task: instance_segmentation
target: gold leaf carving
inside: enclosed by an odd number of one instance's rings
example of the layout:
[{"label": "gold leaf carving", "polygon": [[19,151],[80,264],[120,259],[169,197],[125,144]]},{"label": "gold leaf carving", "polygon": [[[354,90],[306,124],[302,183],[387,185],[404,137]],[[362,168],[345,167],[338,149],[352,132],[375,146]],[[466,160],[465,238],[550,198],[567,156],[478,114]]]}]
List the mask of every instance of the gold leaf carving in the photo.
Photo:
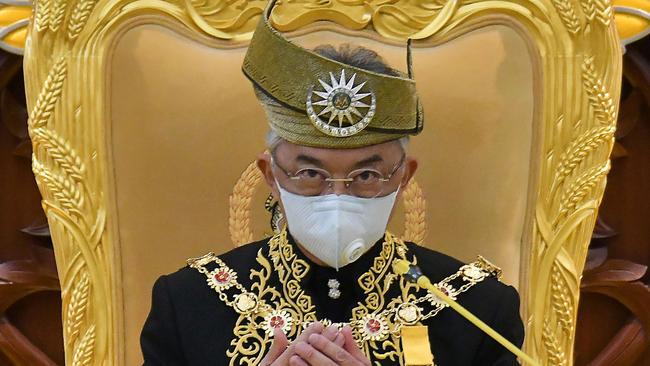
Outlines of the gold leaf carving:
[{"label": "gold leaf carving", "polygon": [[426,233],[426,204],[423,192],[418,183],[413,178],[405,190],[403,196],[403,200],[405,211],[405,225],[404,240],[419,244],[424,244]]},{"label": "gold leaf carving", "polygon": [[32,141],[35,147],[43,147],[48,151],[55,164],[60,168],[72,179],[77,183],[82,183],[82,178],[85,169],[82,161],[74,149],[56,133],[56,131],[43,128],[36,128],[32,130]]},{"label": "gold leaf carving", "polygon": [[70,20],[68,24],[68,37],[72,40],[76,39],[81,32],[89,17],[95,5],[95,0],[83,0],[76,2],[71,14]]},{"label": "gold leaf carving", "polygon": [[369,1],[365,6],[363,2],[357,1],[350,1],[330,0],[314,1],[302,0],[300,1],[284,1],[272,11],[271,18],[274,25],[278,30],[287,31],[298,29],[317,20],[326,20],[335,22],[349,29],[362,29],[367,26],[372,18],[373,1]]},{"label": "gold leaf carving", "polygon": [[242,245],[253,241],[253,234],[250,227],[251,215],[250,207],[254,191],[262,177],[254,162],[252,162],[242,174],[235,186],[229,200],[230,204],[229,221],[229,229],[232,242],[236,245]]},{"label": "gold leaf carving", "polygon": [[554,4],[565,26],[570,33],[577,34],[580,30],[581,26],[575,10],[570,0],[553,0],[553,4]]},{"label": "gold leaf carving", "polygon": [[594,111],[599,122],[609,125],[614,123],[616,118],[616,106],[606,88],[603,84],[602,80],[598,78],[594,66],[594,57],[586,57],[583,63],[582,68],[583,72],[582,75],[584,87],[589,99],[590,104]]},{"label": "gold leaf carving", "polygon": [[[33,38],[37,44],[39,37],[62,37],[51,43],[58,46],[51,48],[35,63],[26,58],[27,81],[28,101],[30,108],[29,130],[34,148],[32,167],[39,187],[43,195],[43,203],[54,239],[61,245],[54,245],[61,283],[63,304],[64,333],[66,352],[66,365],[94,365],[97,349],[108,350],[112,347],[104,330],[98,338],[96,324],[109,324],[111,306],[105,281],[100,274],[107,273],[104,248],[99,242],[103,233],[106,208],[102,203],[103,191],[95,187],[89,187],[89,173],[80,151],[87,152],[93,141],[90,137],[80,138],[83,134],[94,130],[90,123],[76,125],[78,113],[78,101],[72,102],[69,96],[79,96],[79,90],[89,90],[86,83],[73,92],[66,91],[70,58],[66,33],[59,30],[71,29],[70,25],[81,18],[71,13],[70,20],[66,17],[69,4],[73,12],[80,7],[78,3],[61,0],[47,0],[36,3]],[[26,50],[37,53],[43,49],[31,47],[29,42]],[[70,133],[76,129],[84,129],[82,134]],[[79,32],[83,30],[83,25],[72,28]],[[91,166],[91,174],[97,171],[95,166]],[[113,356],[109,353],[103,353],[102,357]],[[114,364],[104,359],[102,364]]]},{"label": "gold leaf carving", "polygon": [[93,364],[93,360],[95,347],[95,327],[93,324],[86,332],[83,337],[78,343],[75,348],[74,355],[72,362],[72,366],[88,366]]},{"label": "gold leaf carving", "polygon": [[592,21],[594,18],[596,13],[595,0],[581,0],[580,3],[583,13],[588,21]]},{"label": "gold leaf carving", "polygon": [[608,161],[601,166],[598,166],[591,169],[582,174],[563,194],[560,199],[560,214],[564,215],[573,209],[575,209],[578,205],[605,176],[609,172],[610,166],[610,162]]},{"label": "gold leaf carving", "polygon": [[414,39],[421,39],[429,37],[435,34],[443,27],[448,24],[454,15],[457,10],[460,0],[448,0],[445,4],[435,16],[424,28],[415,34],[409,36]]},{"label": "gold leaf carving", "polygon": [[57,60],[57,61],[49,73],[31,114],[29,122],[32,128],[36,128],[44,126],[49,119],[54,109],[56,103],[61,95],[61,92],[65,78],[67,69],[66,60],[62,57]]},{"label": "gold leaf carving", "polygon": [[568,288],[557,264],[554,263],[552,267],[551,287],[552,289],[552,301],[551,303],[556,315],[559,325],[567,334],[573,331],[573,315],[574,309],[569,292]]},{"label": "gold leaf carving", "polygon": [[79,276],[80,277],[73,288],[67,311],[65,320],[66,336],[66,343],[74,343],[80,333],[83,323],[87,307],[90,287],[89,278],[84,270]]},{"label": "gold leaf carving", "polygon": [[609,0],[594,0],[596,13],[596,18],[605,26],[609,26],[613,18],[613,14],[612,10],[611,1]]},{"label": "gold leaf carving", "polygon": [[221,0],[193,1],[191,0],[184,0],[188,14],[198,27],[204,32],[214,37],[222,39],[234,39],[249,38],[265,6],[265,2],[244,0],[225,1]]},{"label": "gold leaf carving", "polygon": [[[456,0],[424,2],[371,0],[366,2],[358,1],[330,0],[322,1],[291,1],[283,2],[273,10],[271,19],[275,27],[282,31],[290,31],[298,29],[317,20],[328,20],[339,24],[349,29],[362,29],[367,27],[371,24],[374,29],[383,36],[392,39],[404,40],[410,36],[417,38],[425,38],[436,32],[450,21],[461,1]],[[417,32],[423,32],[418,35],[414,36]]]},{"label": "gold leaf carving", "polygon": [[46,191],[50,192],[58,205],[73,215],[80,219],[83,217],[81,210],[83,202],[81,194],[73,182],[67,176],[52,173],[49,169],[45,168],[43,164],[34,158],[32,163],[33,171],[37,178],[37,182],[43,184]]},{"label": "gold leaf carving", "polygon": [[47,29],[49,25],[50,19],[50,12],[51,0],[41,0],[37,2],[36,1],[35,18],[34,20],[36,31],[41,32]]},{"label": "gold leaf carving", "polygon": [[50,31],[55,32],[58,30],[63,21],[65,16],[66,6],[66,0],[55,0],[52,4],[51,16],[50,18],[49,27]]},{"label": "gold leaf carving", "polygon": [[562,349],[563,348],[559,343],[551,327],[549,319],[544,322],[543,334],[542,338],[547,351],[548,359],[548,365],[559,366],[564,366],[568,363],[566,355]]},{"label": "gold leaf carving", "polygon": [[606,126],[594,128],[575,139],[569,146],[562,155],[556,171],[556,178],[553,184],[556,186],[562,183],[589,155],[592,152],[605,143],[610,141],[615,131],[615,126]]}]

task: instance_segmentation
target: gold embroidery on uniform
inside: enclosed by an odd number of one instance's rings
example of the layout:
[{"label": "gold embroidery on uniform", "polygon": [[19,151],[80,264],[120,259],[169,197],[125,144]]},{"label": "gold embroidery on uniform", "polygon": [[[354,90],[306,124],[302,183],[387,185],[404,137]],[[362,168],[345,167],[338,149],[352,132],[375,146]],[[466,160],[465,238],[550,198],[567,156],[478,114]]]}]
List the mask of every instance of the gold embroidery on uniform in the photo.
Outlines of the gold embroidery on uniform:
[{"label": "gold embroidery on uniform", "polygon": [[[237,280],[237,274],[215,255],[210,253],[202,257],[188,260],[188,265],[206,275],[208,284],[218,293],[219,299],[239,314],[233,332],[234,336],[226,353],[230,360],[229,365],[257,365],[264,356],[272,341],[272,327],[282,327],[291,341],[310,323],[320,321],[326,325],[333,324],[329,319],[317,319],[315,307],[311,299],[300,286],[300,281],[310,270],[309,264],[297,256],[288,240],[285,228],[269,240],[269,259],[263,253],[263,248],[258,251],[256,259],[260,267],[250,271],[251,286],[248,291]],[[399,336],[402,326],[417,324],[435,315],[447,306],[431,294],[423,292],[418,296],[418,286],[391,272],[390,266],[394,259],[407,259],[407,248],[404,242],[387,232],[379,255],[374,259],[372,267],[357,280],[366,297],[363,303],[359,302],[352,312],[352,317],[348,323],[336,323],[340,328],[346,324],[352,327],[355,339],[373,365],[380,365],[386,359],[403,364],[403,356]],[[458,271],[436,284],[441,289],[454,298],[487,277],[498,275],[499,269],[480,257],[478,261],[463,266]],[[396,280],[399,284],[401,294],[387,302],[386,294]],[[276,272],[282,287],[281,291],[268,284],[272,272]],[[465,283],[456,290],[449,282],[461,279]],[[218,267],[210,271],[204,266],[212,262],[216,263]],[[410,262],[417,265],[417,258],[413,257]]]},{"label": "gold embroidery on uniform", "polygon": [[[397,255],[400,259],[406,259],[407,248],[405,244],[390,233],[386,233],[385,239],[380,254],[376,257],[370,270],[360,277],[358,281],[359,286],[363,289],[366,296],[365,304],[360,304],[351,311],[353,319],[362,322],[363,327],[370,317],[383,309],[386,301],[385,296],[391,285],[398,277],[390,271],[390,265]],[[392,321],[388,316],[387,319],[377,319],[381,324],[381,328],[378,332],[380,336],[370,336],[359,331],[357,327],[353,328],[355,337],[359,342],[365,354],[372,360],[390,359],[395,362],[402,359],[398,335],[388,331],[383,332],[383,327],[394,329]],[[400,280],[400,288],[404,288],[405,282]],[[384,326],[384,322],[389,323]]]},{"label": "gold embroidery on uniform", "polygon": [[[315,307],[310,297],[306,295],[300,285],[300,281],[302,280],[309,270],[309,264],[305,261],[298,258],[293,248],[288,242],[286,228],[269,240],[269,250],[270,256],[282,287],[284,298],[290,306],[289,311],[296,324],[309,323],[316,321]],[[287,334],[290,338],[299,332],[300,327],[293,327],[291,333]]]}]

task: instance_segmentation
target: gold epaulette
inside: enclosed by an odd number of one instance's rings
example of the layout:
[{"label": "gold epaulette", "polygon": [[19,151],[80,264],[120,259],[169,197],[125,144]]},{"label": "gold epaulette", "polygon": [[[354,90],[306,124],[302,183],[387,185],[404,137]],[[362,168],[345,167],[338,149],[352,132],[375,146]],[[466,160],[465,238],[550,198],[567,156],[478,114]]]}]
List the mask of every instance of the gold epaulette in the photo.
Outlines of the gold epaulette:
[{"label": "gold epaulette", "polygon": [[480,255],[477,256],[477,260],[478,261],[474,262],[477,267],[495,277],[496,279],[501,280],[503,274],[501,268],[495,265]]},{"label": "gold epaulette", "polygon": [[186,261],[187,265],[193,268],[194,268],[207,265],[209,263],[213,262],[217,256],[214,252],[210,252],[200,257],[188,258]]}]

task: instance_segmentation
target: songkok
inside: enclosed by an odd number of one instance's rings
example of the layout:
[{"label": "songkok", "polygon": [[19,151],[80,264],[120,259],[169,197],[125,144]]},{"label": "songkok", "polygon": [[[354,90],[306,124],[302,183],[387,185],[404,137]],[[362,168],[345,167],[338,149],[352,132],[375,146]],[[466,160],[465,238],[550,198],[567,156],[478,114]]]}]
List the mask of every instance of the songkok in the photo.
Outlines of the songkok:
[{"label": "songkok", "polygon": [[252,81],[257,96],[265,110],[270,127],[282,138],[300,145],[329,148],[353,148],[376,144],[419,133],[423,127],[423,113],[416,91],[411,69],[410,42],[407,48],[408,75],[386,75],[336,61],[304,48],[289,41],[270,25],[270,14],[275,1],[271,0],[268,5],[255,31],[244,60],[242,71]]}]

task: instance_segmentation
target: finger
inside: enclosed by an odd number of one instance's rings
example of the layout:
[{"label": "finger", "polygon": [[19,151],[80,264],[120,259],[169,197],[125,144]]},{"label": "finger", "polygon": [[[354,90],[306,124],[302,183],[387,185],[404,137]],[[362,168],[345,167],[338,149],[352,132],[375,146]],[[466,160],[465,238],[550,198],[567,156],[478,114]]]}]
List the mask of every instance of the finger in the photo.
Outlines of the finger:
[{"label": "finger", "polygon": [[289,365],[292,366],[309,366],[300,356],[294,355],[289,359]]},{"label": "finger", "polygon": [[310,335],[316,333],[322,333],[325,329],[325,328],[322,323],[318,322],[316,322],[311,324],[298,336],[294,342],[302,341],[306,341],[309,336]]},{"label": "finger", "polygon": [[340,333],[339,332],[333,342],[338,346],[341,347],[343,347],[345,343],[345,338],[343,334]]},{"label": "finger", "polygon": [[339,333],[339,332],[338,328],[332,325],[331,325],[325,329],[321,334],[326,338],[331,341],[333,341]]},{"label": "finger", "polygon": [[[302,341],[295,344],[295,350],[296,354],[311,366],[335,366],[339,365],[308,343]],[[312,336],[317,336],[328,342],[322,335],[316,335],[316,334]]]},{"label": "finger", "polygon": [[349,326],[345,326],[341,331],[341,334],[345,337],[345,342],[343,348],[364,365],[371,366],[371,363],[363,352],[359,347],[354,339],[352,334],[352,330]]},{"label": "finger", "polygon": [[288,340],[287,337],[283,331],[279,328],[275,328],[274,330],[273,339],[274,337],[273,343],[271,348],[276,347],[276,349],[282,351],[287,348],[288,344]]},{"label": "finger", "polygon": [[359,361],[343,348],[337,345],[333,342],[318,334],[314,334],[309,337],[309,344],[340,366],[355,366],[360,365]]},{"label": "finger", "polygon": [[263,359],[260,364],[262,366],[270,365],[272,363],[285,351],[288,345],[288,341],[286,336],[280,328],[274,329],[273,341],[268,353]]},{"label": "finger", "polygon": [[311,334],[316,334],[320,333],[324,331],[324,327],[321,322],[316,322],[309,325],[301,334],[297,336],[295,340],[281,355],[277,360],[281,364],[287,364],[292,356],[296,353],[294,349],[296,343],[302,341],[306,341]]}]

